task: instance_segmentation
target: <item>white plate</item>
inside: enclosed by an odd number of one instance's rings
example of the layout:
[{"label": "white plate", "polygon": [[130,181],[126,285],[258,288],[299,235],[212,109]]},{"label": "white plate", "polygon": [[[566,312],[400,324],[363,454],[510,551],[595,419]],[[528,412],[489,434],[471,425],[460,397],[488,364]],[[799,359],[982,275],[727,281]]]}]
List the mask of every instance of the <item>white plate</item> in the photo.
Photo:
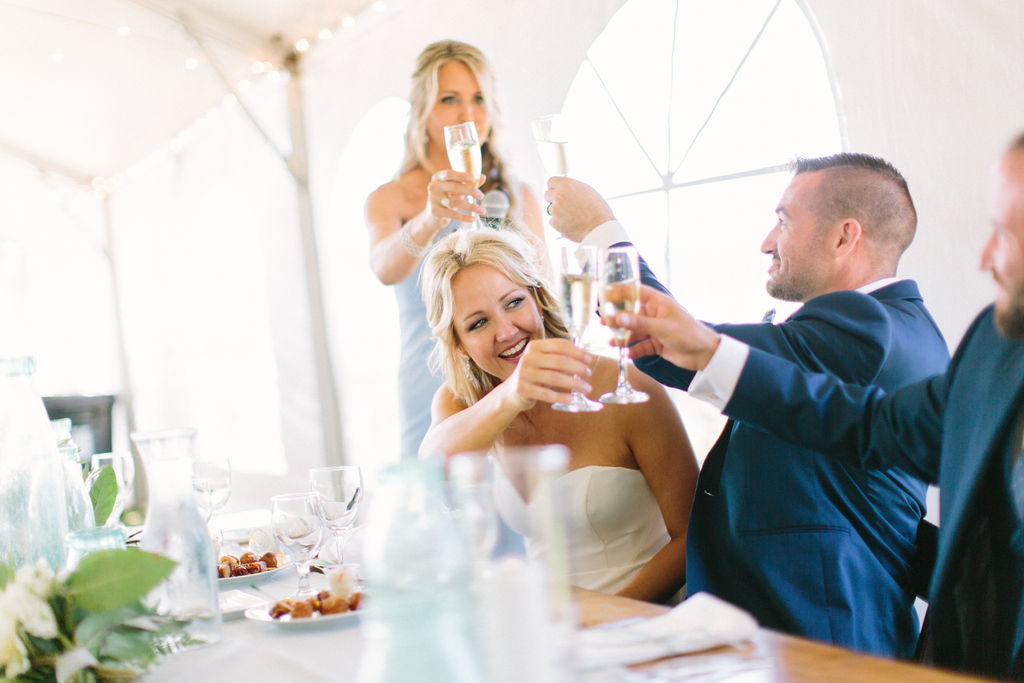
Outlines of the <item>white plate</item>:
[{"label": "white plate", "polygon": [[221,588],[230,586],[247,585],[254,582],[260,582],[278,574],[280,572],[286,570],[294,571],[290,562],[284,557],[279,555],[278,560],[279,566],[276,568],[257,573],[234,577],[218,578],[217,583],[218,588]]},{"label": "white plate", "polygon": [[219,605],[223,621],[227,621],[241,618],[247,609],[255,607],[266,608],[266,600],[257,596],[238,590],[227,590],[219,593]]},{"label": "white plate", "polygon": [[316,612],[308,618],[293,619],[288,616],[276,619],[270,616],[269,609],[265,604],[247,609],[243,614],[247,619],[273,624],[287,628],[300,628],[324,626],[328,624],[337,624],[341,622],[356,623],[359,619],[361,610],[325,615]]}]

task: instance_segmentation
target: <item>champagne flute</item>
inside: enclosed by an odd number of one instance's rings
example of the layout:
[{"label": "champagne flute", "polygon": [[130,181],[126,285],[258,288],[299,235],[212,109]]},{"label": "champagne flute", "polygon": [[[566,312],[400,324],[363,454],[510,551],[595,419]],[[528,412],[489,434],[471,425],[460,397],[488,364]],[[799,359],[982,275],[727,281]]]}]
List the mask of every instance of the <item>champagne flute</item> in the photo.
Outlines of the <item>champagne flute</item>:
[{"label": "champagne flute", "polygon": [[301,493],[283,494],[272,497],[271,524],[273,534],[281,549],[294,562],[299,580],[297,590],[291,597],[295,599],[305,599],[317,593],[310,587],[309,576],[311,561],[318,551],[323,541],[324,531],[320,501],[317,493],[310,491]]},{"label": "champagne flute", "polygon": [[[322,520],[333,536],[335,544],[335,561],[332,566],[343,566],[344,536],[356,520],[363,489],[361,471],[358,466],[333,466],[311,469],[309,473],[310,489],[319,495]],[[324,564],[322,557],[320,564]]]},{"label": "champagne flute", "polygon": [[[623,246],[608,249],[605,254],[601,270],[601,312],[603,317],[608,320],[619,313],[627,312],[636,313],[638,307],[640,282],[638,254],[633,246]],[[629,336],[629,330],[612,327],[619,349],[618,375],[617,384],[614,390],[601,396],[599,400],[603,403],[622,404],[642,403],[649,400],[648,394],[635,389],[629,384],[626,371],[628,355],[627,343]]]},{"label": "champagne flute", "polygon": [[[467,122],[451,126],[444,127],[445,143],[449,161],[453,170],[472,175],[475,181],[482,174],[482,156],[475,123]],[[478,219],[469,225],[473,228],[482,227]],[[472,197],[466,196],[466,200],[471,203],[476,203]]]},{"label": "champagne flute", "polygon": [[[209,527],[214,515],[222,510],[226,505],[231,493],[231,466],[230,461],[226,456],[212,455],[210,456],[194,456],[192,464],[192,485],[198,507]],[[218,524],[213,535],[216,539],[218,548],[222,545],[223,535],[222,530]]]},{"label": "champagne flute", "polygon": [[[572,244],[561,246],[560,277],[562,291],[561,304],[566,325],[576,346],[582,348],[581,338],[596,306],[596,288],[598,272],[598,251],[595,247]],[[552,404],[552,408],[568,412],[593,412],[603,409],[603,404],[591,400],[574,389],[569,402]]]},{"label": "champagne flute", "polygon": [[560,114],[554,114],[535,119],[530,123],[541,161],[548,176],[568,176],[567,152],[568,138],[565,118]]}]

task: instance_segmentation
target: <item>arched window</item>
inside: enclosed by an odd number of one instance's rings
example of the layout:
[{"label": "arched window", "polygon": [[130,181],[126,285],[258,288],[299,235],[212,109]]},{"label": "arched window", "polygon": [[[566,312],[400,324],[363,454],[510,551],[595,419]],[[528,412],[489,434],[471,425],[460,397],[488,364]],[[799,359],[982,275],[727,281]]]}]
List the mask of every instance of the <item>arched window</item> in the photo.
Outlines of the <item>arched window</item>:
[{"label": "arched window", "polygon": [[[841,151],[843,146],[835,95],[820,45],[810,24],[795,0],[628,0],[591,47],[568,92],[563,111],[570,124],[570,174],[590,182],[602,192],[660,278],[696,316],[717,322],[758,321],[769,307],[789,311],[795,306],[772,301],[763,288],[769,263],[758,247],[775,220],[774,208],[791,174],[786,166],[797,156],[817,156]],[[696,441],[713,437],[722,424],[677,396]],[[695,409],[703,418],[690,419]]]}]

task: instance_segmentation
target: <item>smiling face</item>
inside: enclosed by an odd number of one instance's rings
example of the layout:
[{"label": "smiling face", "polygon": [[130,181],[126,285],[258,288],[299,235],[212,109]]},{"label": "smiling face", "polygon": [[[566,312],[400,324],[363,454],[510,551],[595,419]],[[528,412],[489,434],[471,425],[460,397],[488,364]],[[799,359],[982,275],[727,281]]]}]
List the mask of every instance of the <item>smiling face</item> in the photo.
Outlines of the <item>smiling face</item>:
[{"label": "smiling face", "polygon": [[1009,152],[1004,156],[995,173],[990,204],[991,209],[992,233],[981,254],[980,268],[991,273],[996,284],[995,317],[996,324],[1002,334],[1012,339],[1024,339],[1024,149],[1016,149]]},{"label": "smiling face", "polygon": [[459,349],[483,370],[503,381],[513,372],[529,341],[545,337],[542,318],[537,305],[528,288],[515,283],[494,267],[478,263],[459,272],[452,281],[454,328]]},{"label": "smiling face", "polygon": [[813,210],[814,193],[818,192],[821,179],[821,172],[804,172],[796,175],[785,191],[776,210],[778,220],[762,244],[761,251],[772,257],[766,288],[769,295],[782,300],[803,302],[827,291],[832,276],[825,248],[827,232],[823,227],[818,216]]},{"label": "smiling face", "polygon": [[427,132],[431,147],[435,154],[445,155],[444,127],[472,121],[476,127],[478,139],[482,143],[486,140],[491,129],[485,99],[477,79],[472,70],[463,62],[456,60],[444,64],[438,71],[438,93],[427,122]]}]

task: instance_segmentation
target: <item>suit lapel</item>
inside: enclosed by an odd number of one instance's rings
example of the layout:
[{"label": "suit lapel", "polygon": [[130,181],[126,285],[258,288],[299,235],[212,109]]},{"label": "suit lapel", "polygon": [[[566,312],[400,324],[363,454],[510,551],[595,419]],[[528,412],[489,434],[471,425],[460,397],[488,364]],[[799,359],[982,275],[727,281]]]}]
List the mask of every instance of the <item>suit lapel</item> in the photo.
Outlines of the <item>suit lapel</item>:
[{"label": "suit lapel", "polygon": [[945,571],[951,549],[960,546],[958,539],[961,534],[972,532],[966,525],[970,524],[969,509],[989,465],[1005,456],[1009,437],[1017,420],[1021,418],[1024,397],[1024,353],[1020,344],[1006,341],[1001,336],[997,344],[980,344],[977,352],[984,359],[980,363],[963,368],[960,374],[969,381],[973,381],[974,391],[959,394],[959,400],[974,400],[986,406],[985,418],[968,425],[950,423],[948,413],[945,430],[967,430],[967,438],[959,442],[962,446],[961,452],[949,452],[944,438],[943,466],[947,468],[950,461],[960,460],[963,464],[952,472],[944,472],[940,475],[942,505],[940,526],[946,528],[946,534],[940,534],[940,543],[935,580]]}]

